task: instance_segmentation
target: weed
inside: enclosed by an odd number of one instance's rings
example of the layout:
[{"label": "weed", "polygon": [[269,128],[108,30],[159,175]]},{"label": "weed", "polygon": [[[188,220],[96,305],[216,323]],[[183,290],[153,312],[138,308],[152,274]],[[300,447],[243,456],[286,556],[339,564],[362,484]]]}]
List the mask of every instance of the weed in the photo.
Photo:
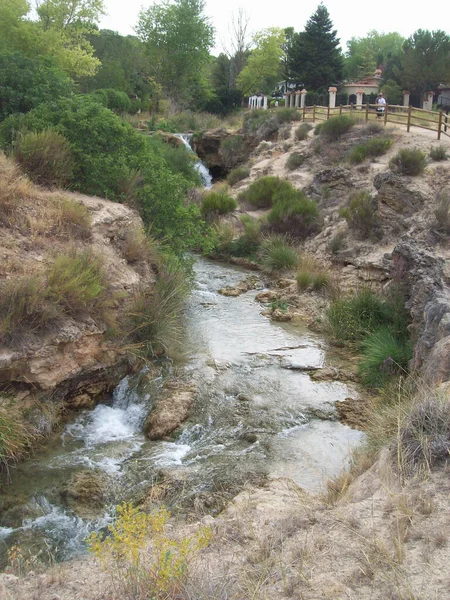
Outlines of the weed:
[{"label": "weed", "polygon": [[[99,561],[103,569],[107,571],[126,598],[137,600],[145,600],[149,599],[162,600],[172,596],[188,578],[188,568],[190,563],[200,550],[208,545],[211,538],[211,530],[206,527],[201,527],[192,535],[174,539],[168,536],[167,527],[170,514],[164,507],[150,514],[146,514],[130,504],[124,503],[116,508],[118,516],[114,524],[108,527],[109,535],[93,533],[88,539],[88,549]],[[147,550],[143,550],[148,542],[152,542]]]},{"label": "weed", "polygon": [[231,186],[232,186],[236,183],[246,178],[250,175],[250,169],[246,167],[238,167],[236,168],[231,170],[229,174],[227,176],[227,183]]},{"label": "weed", "polygon": [[124,237],[122,248],[121,247],[123,255],[128,263],[132,264],[142,261],[146,261],[150,263],[155,263],[157,258],[156,243],[154,239],[146,235],[143,230],[135,229],[137,230],[127,231]]},{"label": "weed", "polygon": [[430,148],[429,155],[432,160],[437,161],[444,161],[448,159],[448,155],[447,150],[444,146],[440,145],[435,147]]},{"label": "weed", "polygon": [[432,226],[433,230],[441,234],[446,235],[450,234],[450,196],[446,190],[442,190],[442,191],[438,193],[436,200],[437,200],[437,205],[434,211],[435,220]]},{"label": "weed", "polygon": [[362,162],[367,158],[380,156],[386,153],[392,145],[393,141],[389,138],[383,138],[374,138],[365,143],[354,146],[349,155],[349,161],[353,164],[358,164]]},{"label": "weed", "polygon": [[260,258],[263,269],[269,273],[274,273],[295,268],[297,266],[299,258],[297,251],[289,244],[289,239],[282,235],[272,234],[267,236],[262,240],[260,248]]},{"label": "weed", "polygon": [[291,130],[291,126],[289,125],[283,125],[278,131],[278,140],[286,140],[290,138]]},{"label": "weed", "polygon": [[240,218],[242,224],[244,228],[244,234],[248,239],[256,244],[259,244],[261,236],[261,224],[259,220],[243,213]]},{"label": "weed", "polygon": [[14,157],[24,170],[36,183],[48,186],[63,187],[69,183],[72,177],[74,165],[70,144],[59,132],[49,129],[39,132],[30,132],[20,136],[13,150]]},{"label": "weed", "polygon": [[275,193],[281,190],[289,190],[292,188],[291,184],[287,181],[275,176],[265,176],[255,181],[245,190],[240,193],[237,200],[241,203],[246,201],[258,208],[269,208],[273,203],[273,198]]},{"label": "weed", "polygon": [[[323,137],[330,141],[336,141],[353,127],[355,123],[354,119],[348,115],[340,115],[331,118],[328,120],[320,124],[320,126],[318,134]],[[316,130],[317,132],[317,125]]]},{"label": "weed", "polygon": [[267,218],[269,223],[273,229],[284,233],[288,232],[296,237],[303,238],[310,234],[317,227],[319,211],[316,202],[307,198],[303,191],[295,190],[290,184],[289,186],[284,186],[274,193],[273,198],[273,206]]},{"label": "weed", "polygon": [[350,228],[356,231],[362,237],[371,237],[380,235],[380,229],[376,201],[367,190],[353,193],[349,198],[347,206],[340,209],[339,213],[347,222]]},{"label": "weed", "polygon": [[301,166],[304,162],[306,158],[304,154],[299,152],[293,152],[288,158],[286,162],[286,168],[291,171],[296,169]]},{"label": "weed", "polygon": [[5,408],[0,408],[0,470],[4,470],[8,472],[10,465],[24,455],[37,437],[31,428],[26,427],[19,413]]},{"label": "weed", "polygon": [[329,251],[333,254],[338,254],[339,251],[345,248],[347,240],[347,232],[343,230],[339,230],[341,231],[336,232],[334,236],[331,239],[327,246]]},{"label": "weed", "polygon": [[232,135],[221,140],[219,152],[223,163],[226,168],[231,168],[247,160],[249,152],[248,151],[244,136],[238,135]]},{"label": "weed", "polygon": [[426,158],[424,153],[417,149],[408,149],[404,148],[399,151],[396,156],[391,159],[390,164],[391,169],[395,170],[404,175],[408,175],[415,176],[420,174],[424,171],[426,164]]},{"label": "weed", "polygon": [[86,240],[91,237],[91,216],[87,207],[80,203],[76,202],[64,197],[56,197],[54,201],[55,205],[55,213],[54,218],[58,232],[71,237]]},{"label": "weed", "polygon": [[273,300],[269,305],[269,307],[272,312],[276,310],[279,310],[283,312],[286,312],[288,308],[288,304],[286,301],[280,300]]},{"label": "weed", "polygon": [[221,185],[223,186],[218,186],[208,191],[204,195],[200,211],[201,210],[202,215],[205,219],[212,220],[219,215],[223,215],[233,211],[237,206],[236,200],[231,196],[229,195],[227,186]]},{"label": "weed", "polygon": [[358,369],[362,382],[369,387],[379,387],[386,383],[388,379],[397,374],[406,374],[408,369],[408,364],[412,356],[412,347],[408,340],[396,336],[392,331],[390,327],[382,327],[371,334],[364,340],[363,345],[362,357],[360,361]]},{"label": "weed", "polygon": [[311,124],[307,123],[302,123],[295,131],[295,136],[296,140],[301,141],[302,141],[308,138],[308,134],[309,132],[312,128]]}]

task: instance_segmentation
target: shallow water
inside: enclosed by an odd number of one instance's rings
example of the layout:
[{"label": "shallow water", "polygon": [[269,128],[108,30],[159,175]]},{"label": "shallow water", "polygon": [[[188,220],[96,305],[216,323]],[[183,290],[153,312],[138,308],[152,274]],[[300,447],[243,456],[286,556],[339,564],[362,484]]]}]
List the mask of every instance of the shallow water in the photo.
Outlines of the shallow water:
[{"label": "shallow water", "polygon": [[[307,373],[297,369],[302,366],[321,367],[328,361],[325,341],[304,329],[272,322],[261,314],[262,307],[254,299],[258,291],[251,291],[234,299],[216,293],[219,288],[235,284],[247,275],[241,270],[199,259],[196,264],[196,287],[187,305],[184,355],[175,366],[177,372],[197,386],[197,399],[190,417],[173,441],[150,442],[142,435],[142,425],[168,374],[173,376],[173,365],[167,362],[123,380],[116,389],[109,405],[102,404],[89,411],[82,411],[65,429],[58,443],[19,466],[15,472],[0,519],[0,551],[19,543],[34,552],[41,550],[61,560],[85,551],[84,541],[89,532],[105,526],[112,518],[115,504],[123,500],[143,497],[152,485],[163,477],[182,482],[182,494],[173,501],[180,509],[208,497],[212,513],[220,509],[211,499],[218,490],[236,490],[247,481],[257,481],[264,477],[288,476],[309,490],[320,491],[326,477],[336,474],[347,461],[351,450],[360,440],[362,434],[334,420],[320,420],[311,416],[317,410],[333,419],[333,403],[357,392],[340,382],[313,382]],[[104,508],[90,513],[67,504],[61,492],[67,480],[80,469],[104,473],[108,480]]]}]

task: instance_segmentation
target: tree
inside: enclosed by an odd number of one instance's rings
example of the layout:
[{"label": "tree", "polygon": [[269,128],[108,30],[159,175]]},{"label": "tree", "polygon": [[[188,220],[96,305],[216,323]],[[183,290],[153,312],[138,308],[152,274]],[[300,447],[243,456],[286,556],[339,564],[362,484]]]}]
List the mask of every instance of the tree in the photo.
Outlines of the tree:
[{"label": "tree", "polygon": [[246,65],[237,79],[237,86],[246,94],[261,92],[268,94],[272,92],[275,86],[279,82],[281,75],[281,60],[283,56],[283,45],[285,41],[284,30],[277,28],[270,28],[258,32],[254,37],[255,48],[252,52]]},{"label": "tree", "polygon": [[237,78],[247,62],[249,56],[252,43],[248,30],[249,24],[249,17],[241,6],[237,13],[232,15],[231,22],[229,29],[230,37],[230,46],[224,50],[230,61],[231,86],[235,87]]},{"label": "tree", "polygon": [[372,75],[377,67],[381,65],[385,65],[395,57],[399,56],[402,51],[402,47],[405,40],[400,34],[393,32],[385,34],[372,30],[363,38],[352,37],[347,43],[347,51],[345,61],[345,76],[349,79],[358,79],[368,75]]},{"label": "tree", "polygon": [[402,62],[402,81],[405,87],[417,93],[422,99],[424,92],[436,90],[440,83],[450,81],[450,36],[441,30],[431,32],[419,29],[405,41],[403,48]]},{"label": "tree", "polygon": [[326,7],[321,3],[307,22],[304,31],[297,34],[292,44],[290,67],[291,71],[299,83],[301,82],[308,90],[316,90],[336,83],[341,79],[343,70],[343,61],[336,30],[333,30],[333,25]]},{"label": "tree", "polygon": [[98,22],[101,16],[105,14],[103,0],[36,0],[36,11],[40,21],[45,29],[55,28],[59,30],[82,27],[85,32],[87,28],[91,28],[93,24]]},{"label": "tree", "polygon": [[175,0],[171,2],[166,0],[159,4],[155,4],[145,11],[140,12],[138,25],[136,30],[141,40],[145,43],[152,68],[152,74],[170,97],[182,104],[187,104],[192,101],[208,95],[206,75],[209,62],[209,53],[214,41],[214,30],[203,13],[204,7],[204,0]]}]

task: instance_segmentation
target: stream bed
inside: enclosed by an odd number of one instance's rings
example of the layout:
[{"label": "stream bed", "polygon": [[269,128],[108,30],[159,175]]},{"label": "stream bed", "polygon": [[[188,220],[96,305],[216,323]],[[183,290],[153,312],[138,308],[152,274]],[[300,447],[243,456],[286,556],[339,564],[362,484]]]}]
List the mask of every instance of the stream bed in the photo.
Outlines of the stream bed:
[{"label": "stream bed", "polygon": [[[90,532],[105,527],[113,518],[115,505],[123,501],[143,501],[152,489],[166,490],[165,503],[173,510],[217,514],[223,506],[222,500],[239,491],[245,483],[260,483],[269,477],[288,477],[310,491],[321,491],[326,478],[339,472],[348,461],[352,448],[360,442],[362,435],[335,420],[334,402],[357,394],[356,390],[341,382],[314,382],[302,368],[336,364],[337,359],[328,349],[325,341],[305,328],[273,322],[261,314],[262,306],[255,301],[256,289],[234,298],[220,295],[218,289],[236,284],[249,274],[241,269],[199,259],[196,263],[196,286],[187,305],[182,356],[172,361],[163,361],[121,381],[112,395],[110,403],[77,413],[55,444],[18,466],[12,473],[12,484],[2,487],[6,492],[0,517],[0,567],[5,565],[8,548],[17,544],[31,553],[63,560],[85,552],[85,539]],[[195,385],[197,390],[195,406],[180,431],[171,441],[149,441],[143,435],[142,428],[146,415],[160,392],[166,379],[175,377]],[[81,473],[95,474],[102,486],[102,500],[86,509],[66,494],[67,481]]]}]

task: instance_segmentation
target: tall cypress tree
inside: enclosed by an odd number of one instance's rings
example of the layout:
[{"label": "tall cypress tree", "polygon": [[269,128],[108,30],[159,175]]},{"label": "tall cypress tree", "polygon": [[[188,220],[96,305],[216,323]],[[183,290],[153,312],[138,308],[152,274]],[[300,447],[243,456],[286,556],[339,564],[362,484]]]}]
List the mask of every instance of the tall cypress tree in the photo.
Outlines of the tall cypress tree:
[{"label": "tall cypress tree", "polygon": [[304,31],[296,34],[292,45],[290,67],[291,74],[310,91],[316,91],[320,88],[334,84],[341,79],[343,70],[343,59],[337,36],[337,31],[333,29],[333,25],[326,7],[321,3],[314,14],[308,20]]}]

